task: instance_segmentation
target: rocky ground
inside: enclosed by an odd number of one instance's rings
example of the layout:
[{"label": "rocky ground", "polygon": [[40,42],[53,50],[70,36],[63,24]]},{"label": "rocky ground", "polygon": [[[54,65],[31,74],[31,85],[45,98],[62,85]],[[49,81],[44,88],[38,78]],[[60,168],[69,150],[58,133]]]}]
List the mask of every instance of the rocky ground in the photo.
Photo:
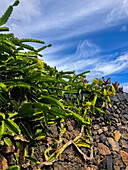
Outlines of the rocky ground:
[{"label": "rocky ground", "polygon": [[[44,166],[40,169],[45,170],[128,170],[128,94],[124,93],[117,93],[116,96],[110,98],[113,104],[113,105],[110,104],[106,105],[107,113],[111,121],[110,125],[106,123],[106,119],[105,115],[100,115],[100,117],[92,117],[93,122],[92,129],[93,143],[92,141],[93,149],[93,160],[85,160],[82,154],[80,154],[74,145],[70,145],[61,155],[61,159],[55,162],[50,166]],[[39,143],[39,145],[35,153],[35,157],[42,162],[44,159],[44,152],[48,146],[52,145],[53,141],[52,140],[53,137],[57,139],[59,134],[57,126],[49,127],[52,133],[51,134],[47,134],[48,136],[46,140]],[[3,149],[2,153],[0,155],[0,170],[5,169],[11,165],[16,165],[15,152],[15,147],[13,144],[11,147],[7,147]],[[73,120],[65,120],[64,125],[68,131],[64,134],[63,143],[67,143],[68,141],[73,139],[80,134],[80,130],[81,130],[76,121],[72,119]],[[82,152],[89,157],[91,150],[86,148],[81,148]],[[36,170],[38,166],[35,166],[32,162],[31,167],[27,168],[20,168],[23,169],[31,169]]]}]

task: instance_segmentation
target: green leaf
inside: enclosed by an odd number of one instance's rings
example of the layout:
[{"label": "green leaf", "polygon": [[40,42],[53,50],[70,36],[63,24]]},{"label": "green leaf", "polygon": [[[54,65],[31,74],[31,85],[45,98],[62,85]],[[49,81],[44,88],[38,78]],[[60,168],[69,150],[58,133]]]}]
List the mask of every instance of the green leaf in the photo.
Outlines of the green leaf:
[{"label": "green leaf", "polygon": [[58,100],[52,97],[42,95],[41,98],[42,100],[43,98],[43,102],[48,104],[52,104],[50,105],[55,104],[56,106],[60,106],[63,110],[64,109],[64,105]]},{"label": "green leaf", "polygon": [[49,158],[48,161],[51,162],[52,161],[56,158],[57,154],[57,153],[54,152]]},{"label": "green leaf", "polygon": [[97,99],[97,93],[94,97],[93,101],[91,102],[93,106],[95,106]]},{"label": "green leaf", "polygon": [[105,114],[106,118],[110,121],[110,119],[106,113],[106,112],[100,109],[101,108],[94,107],[94,110],[99,111],[97,112]]},{"label": "green leaf", "polygon": [[20,39],[20,42],[34,42],[38,43],[45,44],[45,42],[40,40],[32,39]]},{"label": "green leaf", "polygon": [[7,27],[0,27],[0,31],[9,31],[9,28]]},{"label": "green leaf", "polygon": [[74,74],[76,72],[74,71],[67,71],[65,72],[61,71],[60,73],[61,75],[66,74]]},{"label": "green leaf", "polygon": [[5,114],[0,112],[0,121],[4,120],[5,118]]},{"label": "green leaf", "polygon": [[32,138],[31,137],[30,132],[29,134],[28,130],[22,122],[21,124],[21,128],[23,132],[23,133],[25,136],[27,140],[31,141]]},{"label": "green leaf", "polygon": [[15,80],[8,80],[4,81],[5,85],[10,86],[14,86],[21,87],[25,88],[30,89],[30,85],[29,84],[22,81],[18,79],[13,79]]},{"label": "green leaf", "polygon": [[12,33],[8,33],[10,34],[0,34],[0,38],[3,39],[14,37],[14,34]]},{"label": "green leaf", "polygon": [[26,44],[22,44],[22,48],[23,47],[29,50],[35,51],[35,49],[31,46]]},{"label": "green leaf", "polygon": [[40,82],[56,82],[55,78],[53,77],[47,76],[42,77],[40,78]]},{"label": "green leaf", "polygon": [[16,47],[11,41],[7,40],[3,40],[3,41],[0,42],[2,43],[6,43],[4,44],[8,45],[14,49],[16,49]]},{"label": "green leaf", "polygon": [[8,8],[1,18],[0,19],[0,26],[6,23],[10,16],[13,10],[13,6],[17,6],[19,4],[19,0],[16,0],[13,5],[8,7]]},{"label": "green leaf", "polygon": [[90,145],[82,141],[78,142],[77,145],[81,147],[81,146],[84,147],[90,148]]},{"label": "green leaf", "polygon": [[113,97],[115,95],[116,91],[113,85],[112,84],[112,89]]},{"label": "green leaf", "polygon": [[49,125],[48,124],[48,120],[46,111],[43,111],[44,118],[45,126]]},{"label": "green leaf", "polygon": [[95,107],[94,106],[94,110],[98,111],[99,113],[103,113],[104,115],[105,112],[99,108]]},{"label": "green leaf", "polygon": [[69,94],[73,93],[77,93],[77,90],[61,90],[64,91],[65,94],[69,93],[67,94],[71,93]]},{"label": "green leaf", "polygon": [[20,3],[19,0],[16,0],[13,5],[14,6],[16,6]]},{"label": "green leaf", "polygon": [[8,101],[8,100],[4,98],[6,97],[2,97],[4,96],[0,94],[0,100],[4,102],[5,103],[9,102]]},{"label": "green leaf", "polygon": [[[14,153],[16,161],[19,162],[19,157],[18,153]],[[18,170],[19,170],[19,169],[18,168]]]},{"label": "green leaf", "polygon": [[54,126],[52,125],[57,125],[57,122],[55,122],[51,121],[51,123],[49,120],[48,125]]},{"label": "green leaf", "polygon": [[66,112],[60,109],[52,107],[49,111],[49,113],[55,116],[64,117],[66,118],[68,115]]},{"label": "green leaf", "polygon": [[40,133],[36,133],[33,137],[34,141],[35,140],[39,138],[45,138],[47,136],[43,133],[39,132]]},{"label": "green leaf", "polygon": [[50,44],[46,46],[44,46],[35,51],[39,52],[43,50],[48,47],[49,47],[53,46]]},{"label": "green leaf", "polygon": [[6,92],[7,91],[6,86],[4,83],[0,83],[0,88]]},{"label": "green leaf", "polygon": [[36,79],[37,79],[41,80],[39,78],[41,77],[41,73],[40,72],[37,72],[33,73],[33,74],[26,77],[25,80],[26,81],[32,81]]},{"label": "green leaf", "polygon": [[4,122],[5,122],[5,126],[13,133],[17,135],[18,135],[22,132],[21,131],[19,127],[16,123],[13,122],[13,120],[7,119],[5,119]]},{"label": "green leaf", "polygon": [[1,139],[4,133],[5,128],[4,123],[4,121],[1,121],[2,124],[0,130],[0,137]]},{"label": "green leaf", "polygon": [[20,142],[18,141],[16,141],[16,149],[20,148]]},{"label": "green leaf", "polygon": [[34,158],[29,156],[30,157],[26,156],[26,158],[25,156],[26,160],[28,160],[38,165],[40,165],[40,162],[38,161],[36,161],[38,160]]},{"label": "green leaf", "polygon": [[12,105],[13,104],[14,109],[15,111],[18,107],[18,103],[14,100],[11,100]]},{"label": "green leaf", "polygon": [[48,46],[47,44],[47,47],[51,47],[52,45],[53,44],[49,44]]},{"label": "green leaf", "polygon": [[84,120],[85,119],[78,114],[70,110],[66,109],[67,112],[73,115],[76,119],[80,121],[84,124],[86,125],[90,125],[90,123]]},{"label": "green leaf", "polygon": [[4,138],[4,142],[5,142],[7,146],[11,146],[12,142],[11,142],[10,138],[6,137]]},{"label": "green leaf", "polygon": [[46,48],[48,47],[46,46],[44,46],[35,51],[39,52],[45,49]]},{"label": "green leaf", "polygon": [[6,169],[7,170],[20,170],[19,166],[15,165],[13,166],[12,166]]},{"label": "green leaf", "polygon": [[25,88],[30,89],[30,85],[26,83],[22,82],[17,82],[16,85],[17,87],[21,87]]},{"label": "green leaf", "polygon": [[33,106],[39,108],[43,111],[49,111],[49,107],[45,105],[42,103],[33,103]]},{"label": "green leaf", "polygon": [[81,76],[87,73],[90,73],[90,71],[86,71],[84,72],[74,76],[73,81],[80,76]]},{"label": "green leaf", "polygon": [[13,50],[12,52],[11,48],[4,44],[1,44],[0,47],[0,51],[5,52],[11,55],[13,55]]},{"label": "green leaf", "polygon": [[111,100],[109,96],[107,96],[107,100],[110,104],[111,102]]},{"label": "green leaf", "polygon": [[0,26],[5,24],[10,16],[13,10],[13,7],[11,6],[9,6],[5,13],[3,15],[0,19]]},{"label": "green leaf", "polygon": [[19,111],[19,115],[23,116],[24,117],[32,117],[34,113],[34,109],[32,107],[32,103],[30,102],[26,103],[24,103],[20,106]]}]

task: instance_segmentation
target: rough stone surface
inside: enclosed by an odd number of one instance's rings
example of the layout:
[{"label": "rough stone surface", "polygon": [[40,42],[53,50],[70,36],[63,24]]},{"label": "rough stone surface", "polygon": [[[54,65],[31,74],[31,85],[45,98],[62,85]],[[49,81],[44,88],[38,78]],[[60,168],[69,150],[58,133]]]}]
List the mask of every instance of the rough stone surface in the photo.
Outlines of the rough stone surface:
[{"label": "rough stone surface", "polygon": [[126,166],[127,165],[128,167],[128,153],[122,150],[121,149],[120,154],[122,157],[122,159]]},{"label": "rough stone surface", "polygon": [[112,170],[112,156],[108,156],[107,159],[107,170]]},{"label": "rough stone surface", "polygon": [[111,153],[110,149],[102,143],[98,143],[98,147],[100,154],[105,155],[110,155]]},{"label": "rough stone surface", "polygon": [[104,131],[101,129],[100,129],[98,130],[98,134],[100,134]]},{"label": "rough stone surface", "polygon": [[[123,93],[119,93],[115,97],[111,97],[112,104],[105,104],[105,109],[107,109],[107,114],[112,122],[109,125],[107,122],[106,115],[102,114],[98,116],[96,115],[92,117],[92,128],[93,150],[93,154],[94,160],[84,160],[83,157],[73,145],[69,146],[61,155],[61,160],[56,161],[52,166],[47,166],[40,168],[43,170],[101,170],[128,170],[128,146],[127,148],[128,142],[128,94]],[[52,147],[54,142],[59,139],[59,129],[56,125],[54,126],[48,126],[48,128],[51,132],[46,133],[47,137],[42,141],[38,142],[38,148],[35,149],[34,156],[36,159],[42,162],[44,161],[44,152],[48,147]],[[78,127],[78,122],[72,118],[68,120],[66,118],[63,123],[66,130],[65,134],[63,136],[63,145],[69,141],[75,138],[80,135],[81,130],[79,126]],[[10,149],[5,148],[2,150],[7,150],[2,154],[6,157],[2,160],[5,160],[5,168],[8,162],[8,165],[16,165],[15,154],[16,148]],[[18,150],[17,150],[20,156],[20,162],[24,162],[25,157],[23,156],[24,146],[24,140],[22,144]],[[90,149],[85,147],[79,147],[84,154],[89,157],[90,155]],[[30,167],[24,170],[37,170],[37,166],[31,163]],[[71,99],[71,95],[67,95],[69,103]],[[97,103],[97,107],[100,107],[101,102]],[[75,99],[75,104],[77,107],[77,102]],[[15,138],[16,141],[19,138]],[[0,162],[2,159],[0,157]],[[86,94],[83,96],[87,96]],[[73,97],[76,98],[76,96]],[[86,136],[86,130],[85,133]],[[1,161],[0,164],[1,167]]]},{"label": "rough stone surface", "polygon": [[2,153],[7,153],[14,152],[15,148],[14,144],[10,144],[12,145],[10,146],[5,145],[2,151]]},{"label": "rough stone surface", "polygon": [[122,138],[128,141],[128,134],[125,130],[122,135]]},{"label": "rough stone surface", "polygon": [[108,127],[104,127],[102,128],[104,133],[105,132],[108,130]]},{"label": "rough stone surface", "polygon": [[127,166],[125,170],[128,170],[128,166]]},{"label": "rough stone surface", "polygon": [[126,118],[128,121],[128,113],[123,115],[125,119]]},{"label": "rough stone surface", "polygon": [[6,170],[8,167],[7,161],[4,156],[3,157],[0,153],[0,170]]},{"label": "rough stone surface", "polygon": [[120,138],[121,134],[119,131],[115,130],[114,132],[115,140],[116,141],[118,142]]},{"label": "rough stone surface", "polygon": [[96,130],[100,129],[100,126],[96,124],[97,125],[95,125],[92,127]]},{"label": "rough stone surface", "polygon": [[122,140],[121,139],[121,144],[123,148],[128,148],[128,141]]},{"label": "rough stone surface", "polygon": [[69,131],[72,131],[73,129],[73,127],[70,121],[67,121],[67,126]]},{"label": "rough stone surface", "polygon": [[119,149],[119,145],[118,142],[114,141],[114,139],[112,138],[108,138],[108,141],[111,146],[113,151],[117,151],[118,153]]}]

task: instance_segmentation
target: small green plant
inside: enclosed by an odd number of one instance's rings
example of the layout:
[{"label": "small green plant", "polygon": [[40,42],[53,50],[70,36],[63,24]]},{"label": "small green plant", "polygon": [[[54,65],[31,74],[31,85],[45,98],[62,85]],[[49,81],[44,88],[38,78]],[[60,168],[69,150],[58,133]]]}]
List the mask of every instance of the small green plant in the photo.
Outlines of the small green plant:
[{"label": "small green plant", "polygon": [[[0,99],[0,152],[5,145],[10,146],[14,141],[16,146],[17,152],[16,156],[17,160],[17,164],[23,164],[30,161],[40,166],[52,164],[56,160],[61,158],[61,154],[70,144],[74,144],[79,152],[83,155],[85,159],[91,159],[84,155],[84,153],[80,150],[79,146],[88,147],[90,148],[91,144],[91,135],[92,115],[98,113],[104,113],[109,120],[103,108],[106,101],[110,102],[109,96],[115,94],[115,90],[113,86],[104,84],[104,82],[95,78],[91,84],[83,81],[86,77],[86,72],[76,75],[75,71],[63,72],[49,66],[38,58],[43,56],[39,52],[50,46],[51,48],[51,44],[42,47],[38,49],[26,44],[28,42],[32,42],[44,44],[46,43],[42,40],[28,39],[19,39],[11,33],[7,34],[1,32],[10,30],[6,27],[0,27]],[[41,163],[33,157],[34,149],[38,146],[38,141],[48,136],[45,133],[48,125],[56,125],[58,119],[61,123],[59,140],[57,142],[56,148],[47,148],[44,153],[46,160],[46,162]],[[58,148],[62,142],[64,134],[66,130],[61,121],[67,118],[69,119],[73,117],[76,119],[81,127],[81,133],[74,140],[70,141],[59,149]],[[11,5],[0,19],[0,26],[5,24],[13,11],[13,7],[18,5],[20,1],[16,0],[12,6]],[[96,104],[98,98],[100,98],[102,102],[102,107],[97,109]],[[82,99],[80,96],[84,90],[90,94],[87,100],[82,94]],[[71,94],[71,101],[68,101],[67,94]],[[74,94],[77,99],[77,105],[74,100]],[[82,136],[84,131],[86,132],[86,136]],[[24,141],[24,147],[20,148]],[[47,156],[49,149],[51,154]],[[26,163],[26,165],[30,165]]]}]

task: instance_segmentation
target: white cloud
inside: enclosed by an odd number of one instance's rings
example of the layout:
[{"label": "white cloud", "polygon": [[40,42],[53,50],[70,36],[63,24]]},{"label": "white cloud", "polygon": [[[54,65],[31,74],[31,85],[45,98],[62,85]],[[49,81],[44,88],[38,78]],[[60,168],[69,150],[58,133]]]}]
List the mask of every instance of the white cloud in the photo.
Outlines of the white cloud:
[{"label": "white cloud", "polygon": [[[102,1],[104,0],[91,0],[93,1],[87,0],[78,1],[76,0],[61,1],[57,0],[55,1],[49,0],[45,1],[37,0],[22,0],[19,5],[15,8],[11,18],[16,20],[11,20],[11,23],[9,23],[11,26],[11,32],[15,31],[16,36],[24,36],[41,33],[44,37],[56,40],[58,39],[67,38],[85,33],[92,32],[103,29],[107,27],[109,27],[105,24],[104,23],[104,19],[106,15],[111,9],[119,4],[120,0]],[[0,2],[0,10],[1,12],[1,7],[3,8],[8,5],[13,1],[8,2],[8,0],[4,0],[4,2]]]},{"label": "white cloud", "polygon": [[90,58],[91,57],[98,54],[100,52],[101,52],[100,48],[88,40],[83,40],[85,41],[80,41],[77,48],[75,56],[75,58],[78,58],[79,60],[82,59]]},{"label": "white cloud", "polygon": [[10,5],[12,5],[14,1],[15,0],[9,0],[11,1],[5,0],[1,0],[0,3],[0,18],[2,14],[3,15],[6,10],[9,6]]},{"label": "white cloud", "polygon": [[113,26],[115,25],[122,20],[128,17],[128,0],[120,0],[122,1],[118,1],[118,2],[107,15],[105,18],[104,23],[105,21],[105,24]]},{"label": "white cloud", "polygon": [[[35,19],[39,17],[41,13],[40,10],[40,0],[21,0],[18,6],[14,7],[14,9],[11,15],[11,19],[14,19],[24,23],[25,25],[27,21],[28,25],[31,19],[32,21],[33,16]],[[0,1],[0,14],[1,16],[3,12],[4,13],[7,8],[8,7],[14,3],[14,0],[7,1],[9,0],[3,0],[5,1]],[[4,12],[3,10],[4,8]]]},{"label": "white cloud", "polygon": [[123,70],[127,68],[128,64],[128,53],[125,54],[118,57],[114,60],[113,59],[109,60],[108,61],[106,57],[106,60],[102,61],[100,61],[100,63],[96,65],[97,66],[93,69],[95,70],[103,72],[103,76],[108,75],[114,73],[116,73]]},{"label": "white cloud", "polygon": [[124,86],[123,87],[123,91],[128,93],[128,82],[120,84],[120,87]]},{"label": "white cloud", "polygon": [[125,25],[121,27],[120,30],[122,32],[126,32],[127,30],[127,26]]},{"label": "white cloud", "polygon": [[[72,70],[76,70],[77,73],[81,71],[82,70],[89,69],[87,68],[91,67],[98,62],[99,59],[96,57],[94,57],[95,56],[101,51],[100,48],[88,40],[83,40],[85,41],[80,41],[77,46],[76,51],[74,54],[65,56],[64,58],[61,56],[60,55],[57,59],[55,55],[50,56],[44,55],[44,61],[46,61],[49,65],[54,66],[56,65],[57,69],[60,70],[65,70],[63,71]],[[92,56],[93,57],[93,61],[92,58]],[[50,61],[49,59],[50,57]]]},{"label": "white cloud", "polygon": [[[40,0],[21,0],[18,6],[15,6],[12,13],[10,18],[9,19],[7,23],[8,28],[9,27],[11,32],[15,33],[16,36],[21,37],[30,37],[31,33],[31,28],[33,31],[34,27],[37,27],[37,25],[34,25],[34,22],[39,19],[40,15],[41,15]],[[0,17],[5,12],[8,7],[14,3],[14,0],[9,0],[11,1],[5,0],[1,1],[0,2]]]},{"label": "white cloud", "polygon": [[28,23],[27,24],[34,19],[35,19],[35,20],[39,18],[41,14],[40,4],[40,0],[21,0],[19,5],[15,9],[12,15],[12,19],[13,18],[16,20],[18,20],[24,23],[24,24]]},{"label": "white cloud", "polygon": [[[66,1],[56,0],[57,1],[49,0],[45,1],[37,0],[21,0],[19,5],[15,8],[12,15],[7,24],[10,28],[11,32],[14,32],[16,36],[24,38],[27,37],[31,37],[44,40],[47,44],[48,40],[54,42],[53,47],[49,48],[42,52],[44,59],[49,65],[54,66],[56,65],[59,70],[76,70],[76,72],[91,70],[90,79],[93,77],[99,77],[111,74],[117,72],[119,72],[127,67],[128,63],[128,54],[121,55],[120,57],[114,59],[110,59],[110,56],[100,56],[101,49],[96,45],[92,42],[88,40],[80,41],[77,43],[76,52],[72,54],[61,55],[61,53],[56,55],[57,52],[69,49],[71,42],[69,38],[84,34],[85,35],[114,26],[118,24],[122,25],[121,24],[123,20],[128,18],[128,0],[111,0],[107,1],[99,0],[70,0]],[[14,3],[14,0],[0,0],[0,15],[2,15],[10,4]],[[58,40],[64,41],[62,40],[67,39],[67,42],[63,44],[59,44]],[[126,31],[127,27],[125,25],[121,27],[120,31]]]},{"label": "white cloud", "polygon": [[128,0],[123,0],[122,2],[123,6],[122,4],[122,11],[123,9],[128,16]]},{"label": "white cloud", "polygon": [[[41,29],[50,29],[54,27],[60,27],[60,28],[67,25],[70,25],[76,21],[80,20],[86,17],[88,17],[95,14],[99,11],[103,10],[114,4],[115,0],[107,1],[98,0],[96,1],[92,0],[94,1],[85,0],[81,1],[67,0],[69,1],[56,1],[56,3],[55,3],[51,1],[48,3],[46,3],[43,5],[44,11],[45,12],[45,10],[48,10],[48,18],[47,16],[44,16],[44,22],[38,24],[43,28]],[[51,3],[51,5],[49,6],[47,5]],[[45,13],[43,14],[45,15]]]},{"label": "white cloud", "polygon": [[51,60],[47,60],[47,63],[53,66],[55,66],[56,65],[58,70],[65,70],[63,71],[71,70],[75,70],[77,74],[83,71],[89,71],[90,69],[90,73],[86,75],[88,80],[92,80],[95,78],[101,78],[102,76],[106,76],[115,73],[119,73],[119,72],[124,70],[127,69],[128,63],[128,53],[122,55],[115,58],[116,59],[111,58],[111,54],[110,56],[100,56],[99,54],[100,50],[99,47],[98,47],[89,41],[87,40],[82,41],[84,42],[80,42],[77,48],[76,53],[70,56],[63,58]]},{"label": "white cloud", "polygon": [[82,70],[86,70],[84,71],[89,70],[86,68],[90,67],[96,63],[97,63],[97,59],[91,60],[93,59],[83,59],[85,60],[73,61],[74,62],[70,61],[66,61],[63,65],[59,65],[57,66],[58,70],[65,70],[66,71],[71,70],[75,70],[77,74],[78,73],[82,72]]},{"label": "white cloud", "polygon": [[[128,63],[128,53],[126,53],[120,56],[113,58],[112,55],[104,56],[100,56],[101,49],[96,45],[88,40],[83,40],[85,41],[80,41],[76,49],[76,51],[74,54],[65,56],[64,58],[60,56],[58,57],[60,58],[56,58],[56,56],[51,53],[50,56],[44,55],[44,61],[46,61],[49,65],[54,66],[56,65],[57,69],[60,70],[66,70],[64,71],[71,70],[76,70],[76,73],[79,73],[83,71],[89,70],[91,71],[88,75],[88,80],[91,80],[96,77],[99,78],[103,76],[109,75],[115,73],[117,73],[125,69],[127,69]],[[115,56],[117,55],[116,53]]]},{"label": "white cloud", "polygon": [[50,48],[46,48],[45,50],[41,52],[43,55],[47,57],[47,56],[51,57],[50,56],[53,58],[51,55],[55,55],[54,54],[59,52],[62,51],[62,52],[66,49],[74,46],[74,43],[70,44],[72,43],[68,43],[64,44],[60,44],[62,45],[57,44],[53,44]]}]

